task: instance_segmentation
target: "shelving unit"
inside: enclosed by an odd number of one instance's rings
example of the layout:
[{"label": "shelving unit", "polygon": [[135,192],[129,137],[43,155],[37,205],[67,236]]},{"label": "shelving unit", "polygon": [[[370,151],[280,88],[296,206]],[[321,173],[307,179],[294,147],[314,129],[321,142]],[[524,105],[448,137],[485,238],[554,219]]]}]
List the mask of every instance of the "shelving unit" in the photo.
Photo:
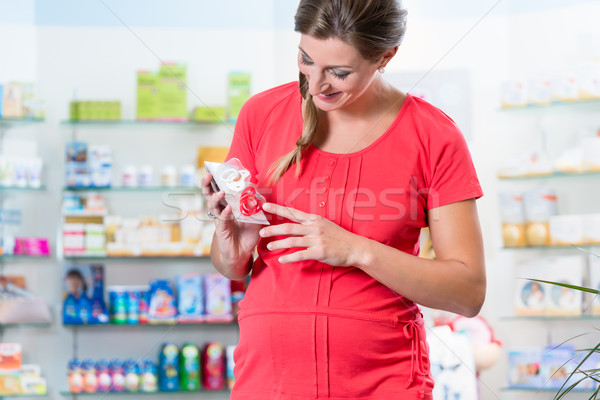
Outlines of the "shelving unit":
[{"label": "shelving unit", "polygon": [[191,395],[200,396],[212,394],[230,394],[230,390],[225,389],[223,390],[209,390],[189,391],[161,392],[162,391],[154,392],[111,392],[83,393],[72,393],[68,391],[61,391],[60,394],[65,397],[89,397],[108,396],[112,397],[125,396],[164,396],[162,397],[185,395]]},{"label": "shelving unit", "polygon": [[[573,119],[581,113],[588,113],[600,110],[600,98],[595,100],[572,102],[556,102],[543,106],[530,106],[519,108],[507,108],[501,110],[505,117],[515,116],[515,123],[532,125],[537,124],[537,128],[541,133],[540,141],[541,149],[548,154],[553,154],[548,150],[554,146],[554,151],[559,154],[567,138],[561,136],[565,126],[557,122]],[[592,330],[600,319],[600,315],[593,315],[588,312],[580,315],[514,315],[501,317],[500,320],[511,329],[518,324],[528,324],[538,339],[538,343],[528,343],[532,347],[563,343],[572,343],[578,348],[586,348],[588,338],[569,334],[568,326],[577,326],[576,332]],[[559,193],[559,201],[564,200],[565,209],[572,213],[582,212],[580,207],[585,205],[588,209],[594,205],[584,201],[573,201],[573,197],[587,192],[587,185],[596,185],[600,177],[600,171],[573,172],[575,173],[558,172],[544,173],[515,176],[497,176],[498,181],[504,185],[522,188],[552,185],[556,188],[566,188],[564,198]],[[513,247],[502,247],[502,252],[513,252],[526,259],[538,256],[579,253],[587,255],[588,250],[598,245],[591,243],[586,244]],[[502,391],[516,394],[521,393],[524,399],[535,393],[541,396],[546,394],[552,397],[559,392],[560,388],[548,388],[504,387]],[[589,396],[595,390],[587,389],[572,390],[573,396]],[[507,345],[516,349],[528,340],[522,338]],[[566,387],[576,381],[569,380]],[[554,128],[555,122],[559,128]]]}]

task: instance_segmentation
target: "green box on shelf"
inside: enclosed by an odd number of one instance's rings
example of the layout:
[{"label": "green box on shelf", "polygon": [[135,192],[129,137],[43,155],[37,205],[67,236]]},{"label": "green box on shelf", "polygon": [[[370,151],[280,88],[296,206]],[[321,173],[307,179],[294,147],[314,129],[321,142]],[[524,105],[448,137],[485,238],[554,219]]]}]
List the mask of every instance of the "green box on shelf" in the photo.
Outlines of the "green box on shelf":
[{"label": "green box on shelf", "polygon": [[201,122],[218,122],[225,121],[227,112],[226,107],[222,106],[213,106],[209,107],[205,106],[197,106],[194,110],[192,118],[194,121]]},{"label": "green box on shelf", "polygon": [[155,73],[147,71],[137,71],[137,111],[136,118],[139,120],[157,120],[160,116],[159,101],[158,86],[159,76]]},{"label": "green box on shelf", "polygon": [[171,63],[163,63],[160,67],[158,77],[158,87],[159,111],[160,119],[166,121],[188,121],[187,100],[186,71],[186,66],[181,64]]},{"label": "green box on shelf", "polygon": [[79,120],[79,116],[78,111],[79,111],[78,106],[79,108],[79,102],[75,101],[71,101],[69,105],[69,118],[71,121],[75,121]]},{"label": "green box on shelf", "polygon": [[230,72],[228,80],[228,114],[230,122],[235,122],[244,103],[250,98],[251,88],[251,77],[249,73],[243,72]]}]

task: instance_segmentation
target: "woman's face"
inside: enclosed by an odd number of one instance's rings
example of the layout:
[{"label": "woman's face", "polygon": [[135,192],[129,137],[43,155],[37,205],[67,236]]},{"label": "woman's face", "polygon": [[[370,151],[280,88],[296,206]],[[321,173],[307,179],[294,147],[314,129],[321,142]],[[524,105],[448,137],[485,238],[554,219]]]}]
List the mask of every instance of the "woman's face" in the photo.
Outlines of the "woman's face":
[{"label": "woman's face", "polygon": [[332,111],[341,109],[351,104],[367,90],[375,78],[379,65],[363,58],[354,47],[336,38],[322,40],[303,34],[300,41],[298,59],[299,70],[305,75],[309,83],[309,92],[313,97],[315,105],[323,111]]}]

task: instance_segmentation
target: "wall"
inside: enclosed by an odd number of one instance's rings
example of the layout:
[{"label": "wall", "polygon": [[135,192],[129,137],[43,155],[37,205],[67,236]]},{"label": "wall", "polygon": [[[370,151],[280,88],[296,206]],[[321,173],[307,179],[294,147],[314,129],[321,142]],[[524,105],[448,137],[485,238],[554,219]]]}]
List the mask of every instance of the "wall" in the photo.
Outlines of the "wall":
[{"label": "wall", "polygon": [[[193,162],[197,144],[229,142],[232,132],[225,127],[205,132],[156,128],[125,130],[99,128],[74,131],[59,122],[68,116],[68,102],[73,98],[121,99],[125,118],[133,118],[135,111],[135,70],[156,68],[160,60],[186,61],[189,75],[189,104],[224,104],[226,75],[232,68],[251,71],[254,92],[297,78],[296,56],[298,36],[293,30],[292,18],[296,8],[296,0],[245,2],[241,0],[222,2],[180,0],[167,6],[161,1],[20,1],[0,0],[0,38],[15,37],[19,40],[0,40],[0,82],[14,79],[38,81],[42,96],[48,100],[48,121],[40,127],[19,128],[18,133],[40,139],[39,151],[46,160],[59,160],[65,141],[73,135],[93,143],[113,144],[116,165],[150,163],[158,168],[168,162]],[[496,192],[508,188],[495,179],[498,166],[517,151],[539,148],[540,125],[556,140],[556,151],[569,141],[579,125],[598,125],[597,117],[580,115],[575,122],[569,112],[542,118],[498,112],[499,84],[505,79],[564,70],[590,61],[586,54],[595,53],[591,38],[597,39],[600,28],[593,17],[600,14],[600,1],[570,1],[568,6],[559,1],[474,1],[404,0],[410,15],[406,38],[387,72],[467,69],[472,80],[472,153],[486,195],[478,203],[484,237],[489,286],[483,313],[507,348],[537,344],[542,340],[564,340],[580,332],[581,325],[566,327],[532,322],[507,321],[501,318],[512,314],[513,266],[517,260],[538,257],[544,253],[517,254],[502,249]],[[197,335],[198,342],[217,335],[234,342],[237,333],[217,328],[207,333],[187,330],[174,332],[150,331],[123,332],[111,329],[79,332],[80,352],[89,351],[85,356],[118,355],[121,348],[131,348],[137,355],[162,340],[183,341]],[[64,367],[70,355],[73,332],[57,324],[50,329],[7,331],[4,338],[27,342],[26,358],[41,364],[55,392],[65,388]],[[46,171],[48,193],[27,199],[29,228],[38,234],[54,237],[63,179],[62,165],[49,165]],[[48,261],[37,266],[15,261],[6,272],[25,272],[32,288],[58,308],[61,263]],[[196,267],[187,262],[159,265],[107,262],[108,283],[139,283],[137,276],[166,274],[170,276]],[[501,392],[506,383],[506,362],[503,357],[493,368],[481,374],[480,389],[482,399],[525,399],[527,394]],[[108,200],[112,209],[129,211],[138,207],[161,207],[157,200],[117,193]],[[594,209],[598,185],[585,187],[591,195],[567,204],[570,209]],[[567,186],[562,188],[565,193],[583,188]],[[121,343],[115,346],[112,334],[118,334]],[[198,266],[204,270],[210,268],[205,262]]]}]

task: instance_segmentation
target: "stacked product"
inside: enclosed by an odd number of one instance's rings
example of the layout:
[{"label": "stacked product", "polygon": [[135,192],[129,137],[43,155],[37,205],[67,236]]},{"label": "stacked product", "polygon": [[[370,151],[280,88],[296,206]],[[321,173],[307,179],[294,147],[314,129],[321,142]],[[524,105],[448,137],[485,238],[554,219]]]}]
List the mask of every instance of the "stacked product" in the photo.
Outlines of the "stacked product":
[{"label": "stacked product", "polygon": [[188,120],[187,101],[186,66],[182,64],[172,63],[162,63],[157,73],[144,70],[137,72],[137,120],[142,121],[163,121],[184,122]]},{"label": "stacked product", "polygon": [[31,188],[40,188],[42,184],[42,178],[41,180],[43,160],[38,157],[20,157],[0,155],[0,186],[4,187]]},{"label": "stacked product", "polygon": [[[515,298],[515,315],[576,316],[582,314],[582,292],[556,285],[548,285],[527,279],[518,279],[516,283]],[[583,282],[584,270],[584,257],[577,255],[572,256],[550,257],[542,258],[517,266],[517,277],[522,278],[527,278],[544,280],[563,283],[568,285],[581,286]]]},{"label": "stacked product", "polygon": [[69,361],[67,373],[68,377],[69,389],[71,393],[136,392],[150,393],[158,391],[158,387],[157,366],[155,362],[149,359],[144,359],[136,361],[132,359],[122,360],[118,359],[114,359],[110,361],[104,360],[80,360],[75,358]]},{"label": "stacked product", "polygon": [[570,215],[558,215],[557,197],[553,189],[542,188],[520,192],[501,192],[499,196],[502,225],[502,236],[505,247],[544,246],[562,246],[596,244],[600,244],[600,214]]},{"label": "stacked product", "polygon": [[112,161],[111,150],[109,146],[101,145],[92,145],[88,146],[86,142],[68,142],[65,149],[66,157],[66,163],[65,167],[66,177],[66,186],[72,188],[103,188],[110,187],[112,183]]},{"label": "stacked product", "polygon": [[47,384],[45,379],[41,375],[41,370],[38,365],[28,364],[22,364],[22,348],[20,343],[0,343],[0,396],[10,396],[45,395],[47,392]]},{"label": "stacked product", "polygon": [[233,387],[234,380],[233,373],[233,356],[234,346],[225,347],[221,344],[216,342],[209,342],[202,347],[202,352],[195,344],[187,343],[180,347],[173,343],[166,343],[161,346],[158,362],[147,359],[136,361],[132,359],[123,360],[115,359],[110,361],[102,360],[83,360],[73,359],[69,361],[67,369],[69,388],[70,393],[135,392],[149,393],[154,392],[176,392],[181,391],[190,392],[202,390],[222,390]]},{"label": "stacked product", "polygon": [[87,100],[85,101],[72,101],[70,104],[70,121],[116,121],[121,120],[121,101],[97,101]]},{"label": "stacked product", "polygon": [[[576,353],[573,345],[562,344],[558,346],[549,346],[545,348],[531,348],[513,349],[508,351],[508,385],[512,388],[538,389],[542,388],[553,389],[560,389],[568,379],[567,387],[578,382],[576,390],[593,390],[597,388],[597,382],[593,379],[581,379],[591,372],[597,370],[600,360],[597,353],[593,353],[578,369],[577,367],[587,354]],[[568,376],[575,371],[571,378]]]},{"label": "stacked product", "polygon": [[45,105],[43,101],[36,97],[35,86],[33,83],[19,82],[11,82],[4,84],[0,84],[0,118],[13,119],[22,119],[26,118],[33,119],[43,119],[45,115]]},{"label": "stacked product", "polygon": [[231,281],[218,274],[202,275],[198,273],[190,273],[176,277],[176,291],[173,290],[171,281],[162,279],[151,281],[149,286],[114,286],[108,287],[109,297],[110,321],[115,324],[162,324],[212,322],[231,322],[234,318],[232,307],[232,303],[237,303],[243,296],[243,290],[236,286],[235,299],[233,298]]},{"label": "stacked product", "polygon": [[[0,255],[36,256],[48,256],[50,253],[49,243],[47,238],[28,237],[17,236],[14,228],[21,226],[21,211],[16,209],[4,209],[0,208],[0,224],[4,227],[0,241]],[[11,230],[6,228],[11,226]]]},{"label": "stacked product", "polygon": [[534,105],[548,105],[554,102],[566,102],[592,100],[600,99],[600,66],[591,66],[589,67],[582,67],[575,71],[567,71],[561,74],[557,74],[553,76],[543,76],[543,74],[537,74],[529,79],[520,79],[504,82],[501,88],[501,99],[503,108],[513,108],[524,107]]}]

